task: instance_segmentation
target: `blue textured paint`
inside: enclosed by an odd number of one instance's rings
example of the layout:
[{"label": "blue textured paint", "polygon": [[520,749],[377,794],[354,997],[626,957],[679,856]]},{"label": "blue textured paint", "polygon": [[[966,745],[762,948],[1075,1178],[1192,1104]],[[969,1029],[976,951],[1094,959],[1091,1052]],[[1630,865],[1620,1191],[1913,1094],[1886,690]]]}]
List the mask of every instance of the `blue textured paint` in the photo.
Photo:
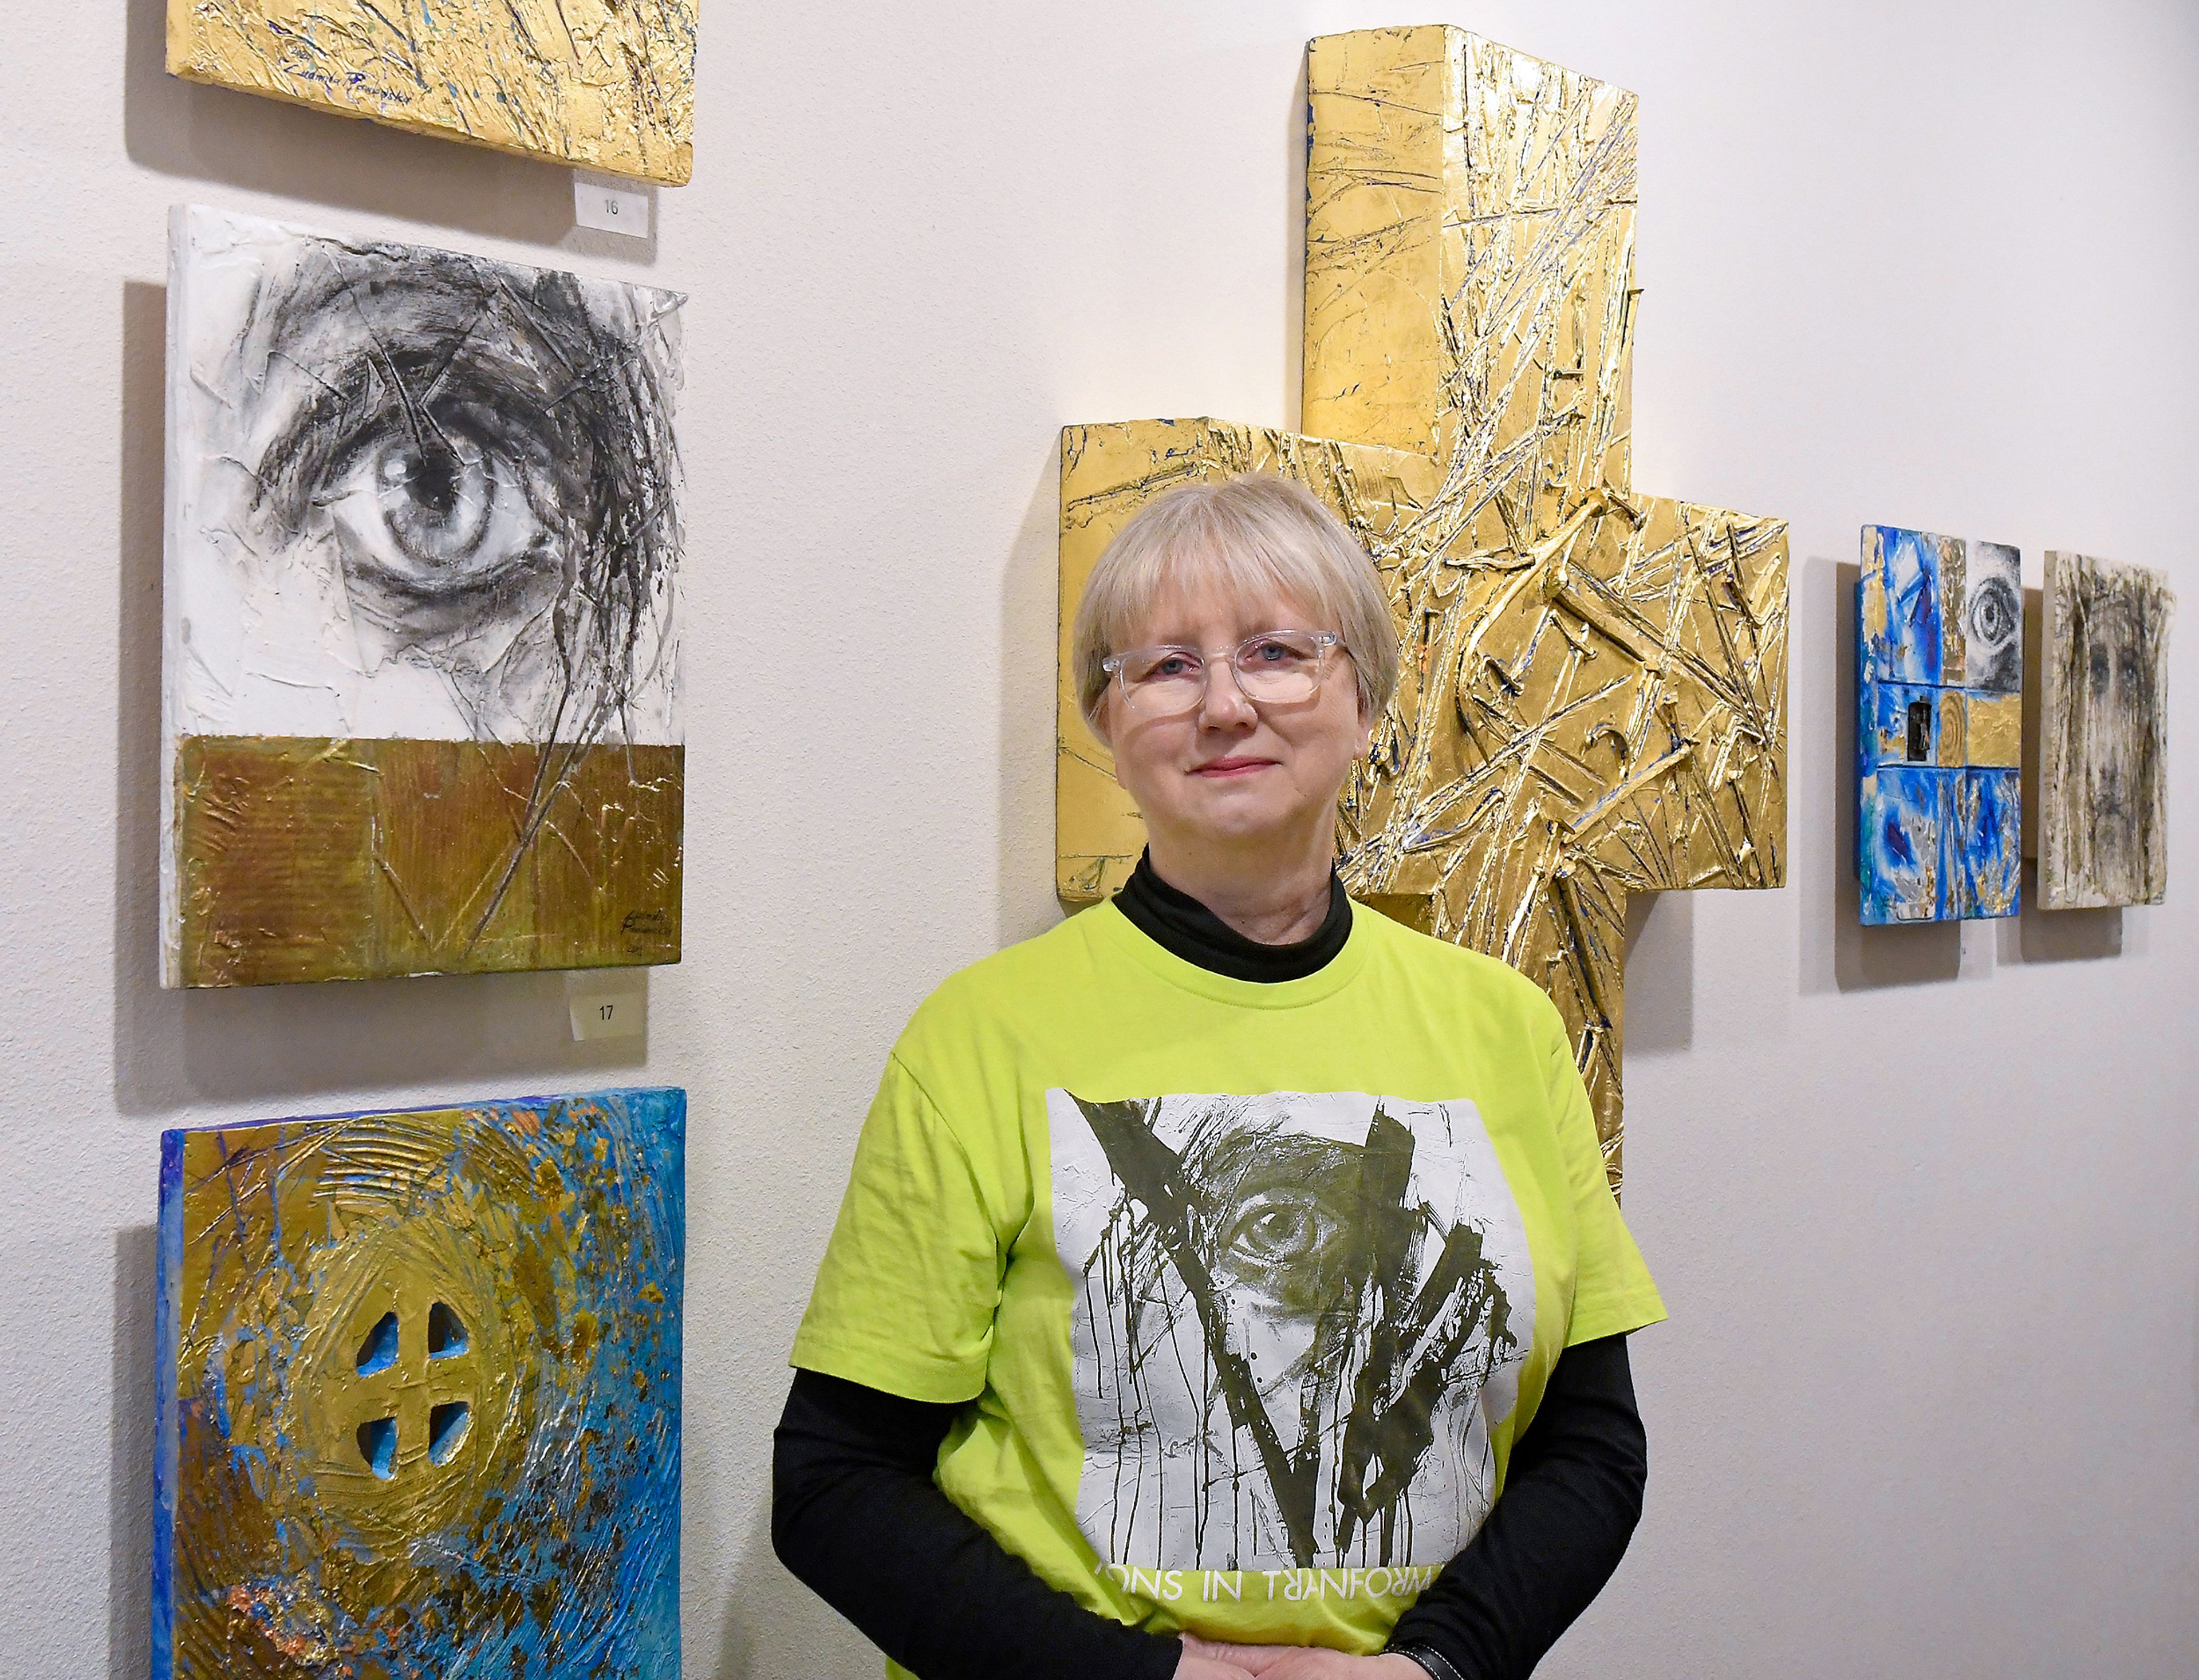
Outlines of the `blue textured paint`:
[{"label": "blue textured paint", "polygon": [[1939,919],[1949,914],[1951,884],[1948,840],[1955,773],[1931,767],[1880,767],[1873,778],[1875,797],[1867,802],[1864,919],[1873,924]]},{"label": "blue textured paint", "polygon": [[[168,1132],[162,1137],[159,1183],[159,1211],[155,1308],[155,1377],[154,1495],[155,1533],[163,1537],[173,1534],[178,1419],[176,1412],[178,1327],[176,1296],[181,1276],[183,1243],[181,1189],[184,1146],[180,1133]],[[172,1640],[174,1594],[173,1547],[158,1543],[153,1547],[151,1669],[155,1680],[168,1680],[173,1671]]]},{"label": "blue textured paint", "polygon": [[1998,918],[2017,913],[2020,908],[2021,871],[2020,829],[2020,771],[2012,767],[1973,767],[1963,771],[1957,822],[1959,914],[1974,918]]},{"label": "blue textured paint", "polygon": [[1889,527],[1876,527],[1889,616],[1885,638],[1873,662],[1877,680],[1936,685],[1943,680],[1942,583],[1937,545],[1928,534]]},{"label": "blue textured paint", "polygon": [[394,1475],[397,1439],[396,1422],[394,1417],[377,1420],[360,1426],[358,1434],[362,1455],[376,1478],[387,1480]]},{"label": "blue textured paint", "polygon": [[470,1422],[470,1404],[463,1402],[455,1402],[434,1407],[430,1418],[429,1457],[437,1465],[446,1463],[462,1441]]},{"label": "blue textured paint", "polygon": [[470,1339],[456,1314],[446,1303],[437,1302],[431,1310],[428,1327],[428,1352],[431,1358],[453,1357],[465,1351],[470,1345]]},{"label": "blue textured paint", "polygon": [[386,1314],[378,1321],[360,1348],[355,1364],[356,1373],[360,1375],[375,1374],[394,1365],[398,1356],[398,1320],[394,1311]]}]

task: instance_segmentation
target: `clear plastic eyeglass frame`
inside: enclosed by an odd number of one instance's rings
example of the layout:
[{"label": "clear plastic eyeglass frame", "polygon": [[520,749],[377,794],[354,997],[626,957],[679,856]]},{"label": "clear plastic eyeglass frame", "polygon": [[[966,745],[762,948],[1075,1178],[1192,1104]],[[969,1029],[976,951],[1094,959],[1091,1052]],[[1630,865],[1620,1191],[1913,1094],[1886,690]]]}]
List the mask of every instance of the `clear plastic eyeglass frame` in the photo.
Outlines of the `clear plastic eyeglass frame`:
[{"label": "clear plastic eyeglass frame", "polygon": [[[1289,704],[1309,699],[1317,691],[1343,637],[1334,631],[1277,630],[1255,633],[1228,651],[1227,665],[1240,693],[1252,703]],[[1179,715],[1203,705],[1214,667],[1204,650],[1175,644],[1129,650],[1104,659],[1101,668],[1117,682],[1127,706],[1144,715]]]}]

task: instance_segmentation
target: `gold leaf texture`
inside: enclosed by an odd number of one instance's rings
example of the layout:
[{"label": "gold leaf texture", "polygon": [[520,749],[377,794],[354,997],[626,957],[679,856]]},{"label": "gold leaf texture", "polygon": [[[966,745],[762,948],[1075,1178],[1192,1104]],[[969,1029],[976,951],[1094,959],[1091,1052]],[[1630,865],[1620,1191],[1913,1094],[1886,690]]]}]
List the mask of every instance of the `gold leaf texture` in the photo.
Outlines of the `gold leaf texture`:
[{"label": "gold leaf texture", "polygon": [[183,79],[372,120],[398,128],[668,184],[684,184],[691,176],[696,9],[691,0],[441,0],[431,4],[375,4],[367,0],[168,0],[167,69]]}]

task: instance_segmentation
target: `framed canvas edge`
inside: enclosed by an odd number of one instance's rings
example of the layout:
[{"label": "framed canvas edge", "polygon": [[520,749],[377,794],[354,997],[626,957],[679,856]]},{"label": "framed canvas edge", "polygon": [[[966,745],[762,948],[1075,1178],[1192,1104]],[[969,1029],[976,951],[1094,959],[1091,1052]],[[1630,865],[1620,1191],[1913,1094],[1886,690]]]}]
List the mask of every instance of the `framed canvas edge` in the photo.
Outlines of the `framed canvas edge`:
[{"label": "framed canvas edge", "polygon": [[173,1672],[175,1490],[179,1463],[180,1419],[178,1411],[179,1303],[183,1264],[183,1211],[181,1189],[184,1133],[174,1129],[161,1135],[155,1295],[155,1433],[153,1476],[154,1529],[151,1549],[150,1633],[150,1673],[153,1680],[171,1680]]},{"label": "framed canvas edge", "polygon": [[[2039,595],[2038,667],[2037,787],[2035,866],[2036,907],[2045,913],[2154,907],[2166,903],[2167,860],[2162,857],[2161,891],[2144,898],[2114,898],[2105,895],[2050,890],[2050,881],[2059,882],[2063,863],[2057,843],[2049,851],[2056,831],[2046,820],[2046,795],[2050,785],[2058,790],[2067,776],[2060,731],[2048,728],[2049,720],[2065,714],[2070,701],[2057,652],[2066,631],[2066,592],[2058,586],[2063,572],[2075,564],[2135,573],[2152,580],[2162,590],[2168,615],[2161,630],[2163,645],[2157,654],[2158,707],[2166,732],[2167,658],[2166,643],[2177,604],[2172,576],[2165,569],[2109,559],[2070,549],[2044,550],[2044,584]],[[2167,847],[2167,790],[2164,785],[2162,845]],[[2161,773],[2165,782],[2169,766],[2164,740]],[[2031,802],[2026,801],[2027,820],[2031,820]]]},{"label": "framed canvas edge", "polygon": [[[158,968],[162,989],[183,988],[182,912],[176,825],[178,820],[175,778],[180,710],[178,686],[183,677],[183,602],[180,586],[183,449],[181,429],[189,370],[184,329],[188,318],[190,228],[200,207],[178,202],[169,207],[165,339],[162,558],[159,853]],[[171,0],[173,8],[187,7],[190,0]]]},{"label": "framed canvas edge", "polygon": [[[240,985],[321,984],[341,981],[429,977],[443,974],[565,971],[569,969],[672,966],[680,964],[684,929],[684,870],[674,948],[669,957],[543,966],[488,965],[415,970],[387,969],[297,980],[240,981],[202,978],[187,971],[178,843],[178,767],[184,713],[179,687],[184,677],[183,488],[186,475],[182,426],[191,382],[188,339],[193,229],[202,223],[351,248],[386,245],[436,251],[528,274],[563,275],[667,300],[674,385],[669,423],[677,440],[686,366],[684,312],[689,294],[649,283],[405,238],[359,236],[252,210],[183,200],[168,205],[163,397],[161,636],[155,972],[161,990],[228,989]],[[674,564],[668,593],[667,620],[674,645],[673,746],[685,746],[686,695],[679,662],[677,639],[683,598],[684,565]],[[684,856],[684,796],[677,847]],[[191,0],[171,0],[172,10],[188,8]]]},{"label": "framed canvas edge", "polygon": [[2049,811],[2056,806],[2067,774],[2057,720],[2066,711],[2068,702],[2059,655],[2066,628],[2062,588],[2072,551],[2050,549],[2044,551],[2040,616],[2038,812],[2036,818],[2035,880],[2037,905],[2043,912],[2102,907],[2060,890],[2065,860]]},{"label": "framed canvas edge", "polygon": [[680,188],[691,184],[693,166],[691,102],[695,55],[690,55],[691,122],[689,134],[670,143],[670,160],[662,170],[652,170],[472,135],[450,125],[381,114],[270,86],[242,86],[210,73],[200,64],[197,50],[201,37],[194,20],[194,0],[168,0],[166,15],[165,69],[179,80],[241,96],[260,98],[341,120],[365,122],[382,128],[543,164],[551,167],[576,169],[656,186]]}]

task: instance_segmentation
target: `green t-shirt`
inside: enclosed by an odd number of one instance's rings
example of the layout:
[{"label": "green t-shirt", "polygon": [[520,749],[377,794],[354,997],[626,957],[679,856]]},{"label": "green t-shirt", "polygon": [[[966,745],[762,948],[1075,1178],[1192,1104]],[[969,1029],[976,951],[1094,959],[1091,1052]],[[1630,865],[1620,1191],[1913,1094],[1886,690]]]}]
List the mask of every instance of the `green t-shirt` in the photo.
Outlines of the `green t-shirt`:
[{"label": "green t-shirt", "polygon": [[1413,1598],[1478,1531],[1561,1349],[1658,1321],[1664,1307],[1608,1189],[1587,1100],[1557,1011],[1531,982],[1496,960],[1423,936],[1358,905],[1344,950],[1314,975],[1269,984],[1216,976],[1164,950],[1106,904],[955,974],[919,1008],[890,1057],[791,1362],[914,1400],[971,1403],[942,1445],[936,1479],[952,1500],[1045,1578],[1101,1613],[1159,1632],[1375,1651]]}]

